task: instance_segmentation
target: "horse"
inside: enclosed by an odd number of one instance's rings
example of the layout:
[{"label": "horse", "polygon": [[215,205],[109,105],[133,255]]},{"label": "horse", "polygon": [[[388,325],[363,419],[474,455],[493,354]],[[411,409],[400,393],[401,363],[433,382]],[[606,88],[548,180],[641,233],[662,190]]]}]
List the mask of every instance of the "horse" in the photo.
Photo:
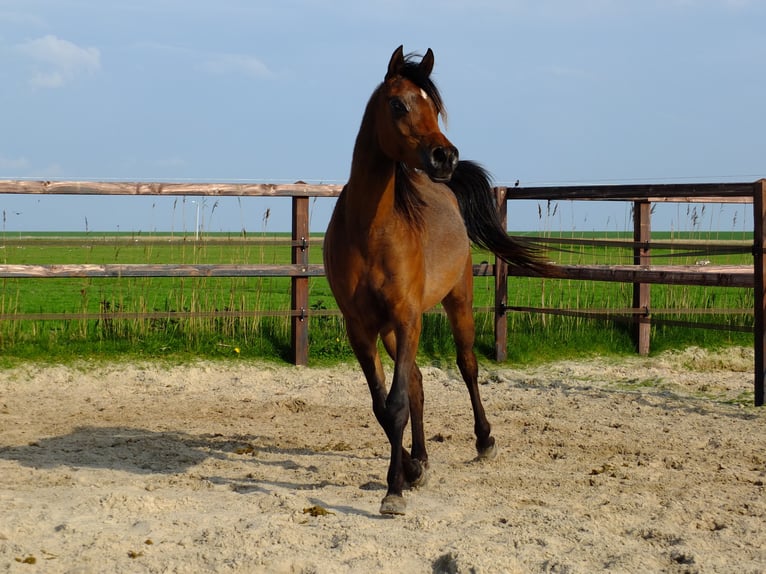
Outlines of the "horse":
[{"label": "horse", "polygon": [[[533,245],[509,236],[500,221],[488,173],[477,163],[459,160],[459,151],[441,131],[439,119],[446,116],[441,95],[431,77],[435,56],[430,48],[419,61],[400,46],[392,54],[383,82],[371,94],[355,141],[349,178],[336,203],[324,239],[323,254],[326,277],[345,321],[348,340],[369,386],[374,414],[387,436],[391,449],[387,478],[387,491],[379,509],[382,515],[400,515],[407,511],[402,489],[423,485],[427,479],[428,459],[423,426],[424,397],[421,372],[416,363],[423,313],[440,302],[446,312],[456,346],[457,366],[467,386],[474,417],[475,444],[479,459],[494,458],[497,447],[479,395],[478,366],[474,352],[473,285],[471,242],[488,249],[513,266],[528,268],[541,275],[550,275],[550,266]],[[394,362],[393,375],[388,391],[378,348],[378,338]],[[409,418],[413,442],[409,453],[403,445],[403,434]]]}]

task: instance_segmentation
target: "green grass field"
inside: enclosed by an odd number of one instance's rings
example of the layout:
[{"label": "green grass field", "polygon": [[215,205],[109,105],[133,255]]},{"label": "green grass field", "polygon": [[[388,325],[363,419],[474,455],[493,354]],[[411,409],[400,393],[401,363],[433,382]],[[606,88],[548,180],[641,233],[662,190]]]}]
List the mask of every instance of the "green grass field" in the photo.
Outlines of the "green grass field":
[{"label": "green grass field", "polygon": [[[289,356],[289,278],[143,278],[29,279],[1,279],[0,312],[0,349],[6,362],[20,359],[59,360],[79,356],[125,354],[140,356],[262,357],[285,361]],[[67,234],[38,233],[0,236],[0,264],[73,264],[160,263],[282,264],[290,261],[289,234],[264,233],[245,237],[234,234],[206,234],[197,242],[190,235],[109,233]],[[622,354],[634,351],[628,324],[618,322],[514,312],[509,314],[509,361],[524,362],[597,354]],[[628,284],[514,277],[509,280],[509,306],[587,309],[618,309],[630,306],[632,286]],[[696,320],[682,312],[687,309],[753,309],[753,292],[747,289],[653,285],[651,308],[670,312],[656,315],[658,319]],[[653,351],[693,344],[710,347],[734,344],[752,345],[752,333],[656,325],[651,336]],[[32,313],[98,313],[105,310],[127,313],[162,311],[269,311],[273,315],[217,318],[137,318],[115,319],[30,320],[23,317]],[[351,359],[341,319],[335,315],[310,319],[310,355],[313,362]],[[632,262],[632,250],[609,247],[568,246],[565,251],[550,251],[553,261],[571,264],[624,264]],[[493,306],[494,290],[492,277],[475,279],[475,305],[477,309],[477,350],[481,357],[491,357],[494,348],[492,315],[480,309]],[[437,313],[426,317],[421,345],[422,358],[435,362],[452,359],[453,349],[445,318]],[[751,235],[737,232],[694,233],[653,234],[654,241],[752,241]],[[310,307],[315,311],[335,309],[335,303],[324,278],[310,279]],[[698,316],[700,322],[752,327],[752,313]],[[630,239],[630,233],[548,233],[551,237],[569,238]],[[750,254],[703,256],[713,264],[751,264]],[[652,251],[658,263],[696,264],[701,256],[665,259],[674,249]],[[321,242],[310,247],[310,263],[322,263]],[[476,251],[474,262],[492,261],[488,254]]]}]

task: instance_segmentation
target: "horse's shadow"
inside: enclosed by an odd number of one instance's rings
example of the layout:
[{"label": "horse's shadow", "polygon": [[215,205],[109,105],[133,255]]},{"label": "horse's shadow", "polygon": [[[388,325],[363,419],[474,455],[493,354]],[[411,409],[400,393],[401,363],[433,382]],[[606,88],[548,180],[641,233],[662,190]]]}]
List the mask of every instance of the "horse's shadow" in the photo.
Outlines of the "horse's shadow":
[{"label": "horse's shadow", "polygon": [[98,427],[84,426],[75,428],[70,434],[39,439],[22,446],[0,446],[0,459],[13,460],[24,466],[41,469],[61,467],[106,469],[141,474],[162,473],[173,474],[183,472],[210,457],[224,458],[227,452],[236,452],[235,442],[241,445],[259,438],[245,436],[227,440],[219,435],[207,435],[195,436],[179,432],[162,432],[126,427]]},{"label": "horse's shadow", "polygon": [[[317,470],[316,465],[300,465],[294,459],[299,456],[341,456],[347,458],[360,458],[349,452],[316,451],[309,448],[280,448],[269,436],[243,435],[226,436],[221,434],[193,435],[176,431],[156,431],[127,427],[104,427],[82,426],[65,435],[39,439],[22,446],[0,446],[0,459],[13,460],[24,466],[39,469],[62,467],[105,469],[140,474],[175,474],[182,473],[208,459],[230,460],[234,457],[242,456],[257,465],[276,466],[291,470]],[[268,457],[257,456],[266,452]]]},{"label": "horse's shadow", "polygon": [[[211,458],[226,461],[241,459],[254,469],[245,476],[201,476],[212,484],[226,486],[239,493],[268,493],[278,488],[300,491],[313,491],[334,483],[327,480],[321,469],[321,464],[302,464],[297,461],[309,456],[359,458],[361,465],[363,457],[347,452],[316,451],[309,448],[279,448],[270,437],[253,435],[226,436],[219,434],[192,435],[175,431],[160,431],[123,427],[98,427],[85,426],[76,428],[69,434],[41,439],[22,446],[0,446],[0,459],[15,461],[21,465],[35,469],[84,468],[112,470],[141,475],[164,474],[172,475],[184,473]],[[277,473],[281,478],[266,478],[257,467],[278,467],[287,472]],[[339,510],[345,513],[369,514],[365,510],[343,508]],[[359,488],[369,488],[368,484]]]}]

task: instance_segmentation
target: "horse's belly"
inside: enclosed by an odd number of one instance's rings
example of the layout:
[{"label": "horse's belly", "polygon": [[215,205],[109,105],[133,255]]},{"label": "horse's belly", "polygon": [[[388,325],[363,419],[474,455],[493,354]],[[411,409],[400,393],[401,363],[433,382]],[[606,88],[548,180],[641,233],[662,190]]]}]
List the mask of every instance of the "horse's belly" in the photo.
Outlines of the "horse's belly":
[{"label": "horse's belly", "polygon": [[453,249],[444,254],[444,259],[440,262],[428,261],[427,266],[426,277],[423,300],[423,309],[429,309],[438,303],[459,284],[473,278],[465,276],[470,268],[470,248],[464,250],[458,249]]}]

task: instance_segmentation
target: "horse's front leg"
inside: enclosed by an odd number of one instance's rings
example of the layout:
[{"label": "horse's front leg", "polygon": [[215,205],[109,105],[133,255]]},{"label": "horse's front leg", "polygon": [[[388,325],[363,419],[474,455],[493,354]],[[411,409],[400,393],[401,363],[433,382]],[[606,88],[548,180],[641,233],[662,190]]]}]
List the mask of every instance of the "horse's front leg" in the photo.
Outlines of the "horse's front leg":
[{"label": "horse's front leg", "polygon": [[377,331],[367,328],[347,318],[347,332],[350,344],[365,376],[371,394],[373,411],[378,421],[384,429],[387,393],[383,369],[377,349]]},{"label": "horse's front leg", "polygon": [[[409,410],[412,439],[411,455],[404,447],[402,451],[403,471],[407,482],[413,487],[423,486],[427,481],[428,457],[425,440],[425,435],[423,422],[424,396],[422,384],[422,374],[417,365],[413,364],[408,383],[408,390]],[[393,331],[381,332],[381,338],[388,353],[395,363],[397,359],[396,350],[396,338]]]},{"label": "horse's front leg", "polygon": [[[386,434],[391,446],[391,453],[387,477],[388,490],[379,511],[384,514],[403,514],[406,506],[401,495],[405,480],[404,467],[412,465],[411,458],[402,445],[403,431],[408,421],[408,399],[406,383],[402,384],[402,369],[397,361],[391,393],[387,393],[384,374],[376,344],[378,333],[355,321],[347,320],[347,331],[350,343],[365,376],[371,394],[373,413]],[[392,334],[384,337],[384,342],[394,342],[397,338]],[[397,357],[397,349],[392,349],[392,356]]]},{"label": "horse's front leg", "polygon": [[425,440],[425,434],[423,418],[424,406],[424,397],[421,372],[417,365],[413,365],[408,388],[411,430],[412,438],[411,459],[408,466],[406,459],[404,468],[406,477],[412,487],[423,486],[427,482],[428,458]]},{"label": "horse's front leg", "polygon": [[[409,418],[410,406],[410,380],[414,367],[421,326],[421,316],[416,314],[410,321],[400,321],[396,331],[396,355],[393,380],[386,401],[384,427],[391,446],[391,457],[387,476],[388,490],[381,504],[380,513],[385,514],[404,514],[406,506],[402,493],[406,480],[404,469],[405,450],[403,446],[403,434]],[[411,458],[407,463],[412,464]]]}]

